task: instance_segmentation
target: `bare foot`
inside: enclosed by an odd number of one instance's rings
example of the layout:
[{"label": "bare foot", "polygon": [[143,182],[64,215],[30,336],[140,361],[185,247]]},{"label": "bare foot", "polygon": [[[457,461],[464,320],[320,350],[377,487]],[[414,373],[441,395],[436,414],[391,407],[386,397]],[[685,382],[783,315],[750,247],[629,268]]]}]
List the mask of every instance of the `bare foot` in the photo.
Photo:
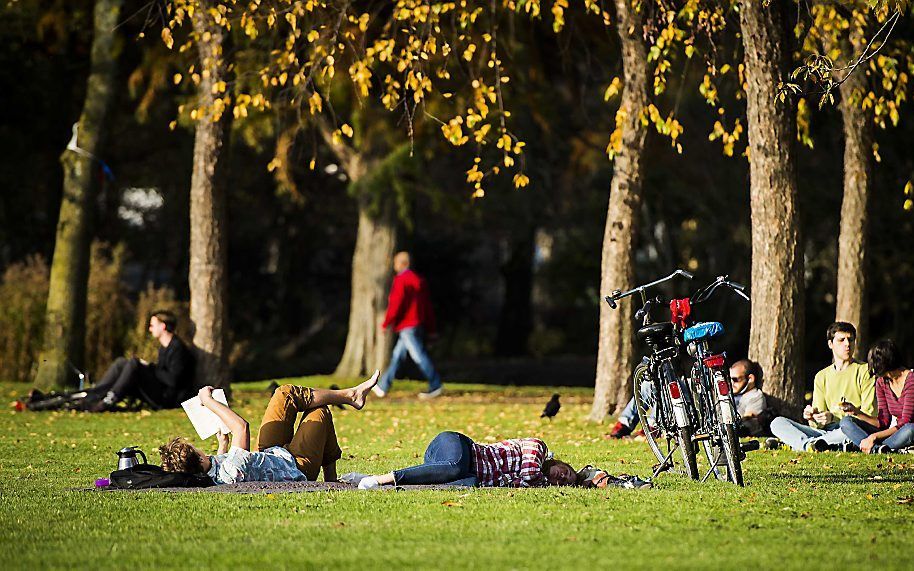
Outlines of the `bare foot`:
[{"label": "bare foot", "polygon": [[352,405],[357,411],[363,408],[365,404],[367,395],[377,383],[381,372],[377,369],[370,378],[352,389]]}]

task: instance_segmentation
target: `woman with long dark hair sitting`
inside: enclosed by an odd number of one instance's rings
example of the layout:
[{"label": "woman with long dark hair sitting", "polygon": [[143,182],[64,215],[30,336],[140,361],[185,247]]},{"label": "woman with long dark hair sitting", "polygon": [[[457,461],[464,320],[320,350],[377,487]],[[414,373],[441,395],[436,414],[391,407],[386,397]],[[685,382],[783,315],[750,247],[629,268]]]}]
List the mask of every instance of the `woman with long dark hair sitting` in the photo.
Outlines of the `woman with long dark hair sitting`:
[{"label": "woman with long dark hair sitting", "polygon": [[844,402],[842,407],[847,415],[840,422],[841,429],[847,437],[865,453],[879,453],[892,452],[914,446],[914,371],[904,366],[899,348],[892,340],[884,340],[875,344],[868,353],[868,363],[870,374],[876,377],[877,416],[871,416],[861,412],[855,405]]}]

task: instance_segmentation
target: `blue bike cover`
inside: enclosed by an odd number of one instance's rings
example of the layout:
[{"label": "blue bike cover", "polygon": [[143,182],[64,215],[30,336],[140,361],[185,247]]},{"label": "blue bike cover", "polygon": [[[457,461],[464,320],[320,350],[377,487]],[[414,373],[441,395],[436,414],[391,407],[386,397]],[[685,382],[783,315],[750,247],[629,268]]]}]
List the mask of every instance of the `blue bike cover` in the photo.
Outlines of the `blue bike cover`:
[{"label": "blue bike cover", "polygon": [[716,337],[724,332],[724,328],[722,324],[718,322],[702,322],[690,327],[683,332],[683,338],[685,342],[696,341]]}]

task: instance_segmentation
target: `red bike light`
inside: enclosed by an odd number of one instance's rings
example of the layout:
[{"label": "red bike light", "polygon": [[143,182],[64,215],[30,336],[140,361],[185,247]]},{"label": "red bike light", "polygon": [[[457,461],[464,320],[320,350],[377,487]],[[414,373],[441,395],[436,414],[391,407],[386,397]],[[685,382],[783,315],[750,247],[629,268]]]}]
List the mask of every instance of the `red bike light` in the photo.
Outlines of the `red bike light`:
[{"label": "red bike light", "polygon": [[722,368],[725,363],[725,354],[719,354],[706,357],[703,360],[704,364],[709,368],[715,369]]},{"label": "red bike light", "polygon": [[669,391],[671,396],[675,401],[681,398],[680,388],[677,382],[672,382],[669,386]]},{"label": "red bike light", "polygon": [[718,391],[721,396],[727,396],[730,390],[729,383],[725,380],[719,380],[718,383]]}]

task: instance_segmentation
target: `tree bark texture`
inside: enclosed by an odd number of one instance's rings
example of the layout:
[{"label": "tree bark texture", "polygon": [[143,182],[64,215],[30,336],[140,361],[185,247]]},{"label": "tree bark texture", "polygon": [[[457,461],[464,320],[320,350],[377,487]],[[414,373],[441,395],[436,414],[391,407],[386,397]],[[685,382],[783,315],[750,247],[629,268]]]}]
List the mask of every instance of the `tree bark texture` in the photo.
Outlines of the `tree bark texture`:
[{"label": "tree bark texture", "polygon": [[117,58],[116,29],[123,0],[100,0],[95,3],[91,64],[84,105],[78,122],[76,143],[80,151],[66,149],[60,158],[64,173],[63,192],[50,277],[44,337],[35,384],[43,390],[65,387],[73,376],[68,361],[77,367],[82,367],[84,359],[85,325],[91,234],[91,221],[97,182],[95,178],[100,170],[95,158],[100,153],[106,120],[115,87]]},{"label": "tree bark texture", "polygon": [[[396,219],[392,200],[386,197],[375,200],[363,193],[358,193],[359,217],[356,243],[352,264],[352,287],[347,337],[344,352],[334,374],[343,377],[358,377],[386,367],[390,355],[392,334],[380,328],[386,309],[388,291],[392,275],[392,260],[396,245],[397,233]],[[353,179],[352,172],[359,173],[358,169],[350,168],[350,178],[356,187],[361,179]]]},{"label": "tree bark texture", "polygon": [[[645,43],[642,37],[642,16],[629,0],[615,0],[617,15],[617,27],[621,43],[624,74],[624,83],[619,112],[625,113],[621,153],[615,158],[602,248],[601,295],[605,295],[616,289],[628,289],[634,285],[634,244],[641,201],[644,169],[644,156],[647,127],[641,124],[640,113],[648,106],[648,65]],[[610,413],[623,408],[631,396],[631,376],[634,366],[633,327],[633,300],[626,300],[613,310],[601,300],[598,355],[594,399],[589,419],[601,423]]]},{"label": "tree bark texture", "polygon": [[749,355],[763,367],[765,391],[783,413],[794,413],[801,407],[804,384],[802,358],[804,323],[803,263],[799,233],[796,174],[794,161],[795,119],[789,98],[782,101],[777,98],[779,83],[787,81],[790,50],[786,16],[787,0],[772,0],[767,7],[761,0],[746,0],[741,3],[740,20],[745,54],[748,130],[750,165],[750,196],[752,235],[752,303]]},{"label": "tree bark texture", "polygon": [[[197,10],[193,17],[193,26],[200,38],[197,44],[200,58],[201,80],[198,92],[198,115],[195,132],[194,153],[190,198],[190,261],[189,265],[190,317],[193,323],[197,362],[196,381],[198,385],[211,385],[217,387],[228,387],[230,381],[227,358],[228,329],[227,308],[226,195],[221,175],[223,147],[228,113],[221,113],[220,95],[213,93],[213,86],[226,78],[226,66],[223,56],[224,31],[221,27],[213,24],[206,10]],[[207,42],[203,40],[205,32],[209,34]]]},{"label": "tree bark texture", "polygon": [[846,78],[839,88],[841,97],[840,108],[842,114],[845,143],[844,150],[844,165],[843,196],[838,245],[836,321],[848,321],[857,327],[857,357],[863,356],[868,328],[866,305],[866,251],[868,227],[868,198],[870,194],[872,163],[873,123],[860,104],[867,90],[867,78],[863,69],[859,69]]}]

